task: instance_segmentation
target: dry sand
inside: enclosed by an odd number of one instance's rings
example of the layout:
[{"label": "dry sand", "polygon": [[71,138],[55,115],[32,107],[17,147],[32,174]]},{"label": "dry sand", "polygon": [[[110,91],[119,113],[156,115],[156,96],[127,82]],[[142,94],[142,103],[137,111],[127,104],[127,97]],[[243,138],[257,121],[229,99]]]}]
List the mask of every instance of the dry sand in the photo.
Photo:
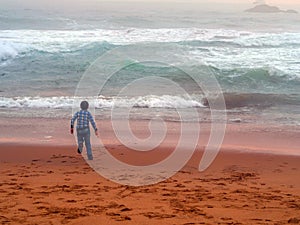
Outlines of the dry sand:
[{"label": "dry sand", "polygon": [[[223,148],[211,166],[205,172],[199,172],[197,168],[203,152],[203,145],[199,144],[198,149],[185,167],[174,176],[162,182],[147,186],[138,187],[126,186],[114,183],[102,177],[92,169],[88,165],[81,155],[77,155],[75,145],[71,136],[62,135],[68,131],[68,125],[65,130],[55,130],[61,126],[61,122],[49,121],[45,124],[51,124],[53,132],[45,131],[37,125],[29,125],[25,123],[16,130],[12,119],[0,122],[2,128],[9,124],[13,124],[4,132],[2,129],[0,148],[1,173],[0,182],[0,224],[143,224],[180,224],[184,225],[205,224],[300,224],[300,156],[295,156],[299,145],[298,132],[279,128],[259,128],[255,127],[244,129],[247,125],[240,125],[232,124],[228,126]],[[139,162],[140,155],[130,154],[126,148],[115,142],[106,134],[105,143],[113,154],[121,160],[133,162]],[[32,136],[33,131],[48,141],[35,143],[29,142],[19,143],[15,140],[24,135]],[[170,152],[169,148],[163,146],[155,150],[166,154]],[[100,126],[104,130],[108,129],[104,121]],[[152,161],[156,154],[145,157]],[[271,154],[266,152],[273,149],[277,150]],[[36,141],[39,137],[33,135]],[[94,146],[94,152],[99,147]]]}]

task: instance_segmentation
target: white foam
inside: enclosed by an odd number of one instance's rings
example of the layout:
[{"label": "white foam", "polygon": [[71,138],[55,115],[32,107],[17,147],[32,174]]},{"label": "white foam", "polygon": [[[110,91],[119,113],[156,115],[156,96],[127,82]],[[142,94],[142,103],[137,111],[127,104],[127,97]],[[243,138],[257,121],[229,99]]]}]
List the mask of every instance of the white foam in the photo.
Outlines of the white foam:
[{"label": "white foam", "polygon": [[0,61],[4,61],[9,59],[14,58],[24,49],[22,45],[19,45],[11,43],[4,42],[0,42]]},{"label": "white foam", "polygon": [[[161,96],[149,95],[150,96],[145,96],[129,98],[116,98],[96,97],[98,98],[87,97],[92,104],[95,104],[96,109],[97,108],[126,107],[151,108],[183,108],[200,107],[204,107],[201,102],[192,99],[186,98],[179,96],[175,96],[165,95]],[[65,109],[71,109],[74,103],[77,103],[81,101],[81,99],[73,97],[16,97],[14,98],[0,97],[0,107],[5,108],[42,108]]]},{"label": "white foam", "polygon": [[203,104],[195,100],[190,99],[186,99],[178,96],[172,96],[168,95],[158,96],[151,95],[147,96],[139,97],[135,99],[130,99],[134,102],[135,102],[134,106],[139,107],[159,108],[181,108],[200,107],[204,107]]},{"label": "white foam", "polygon": [[246,33],[250,35],[251,33],[243,31],[228,30],[220,29],[204,29],[194,28],[154,29],[133,28],[129,29],[111,30],[107,29],[85,30],[4,30],[0,31],[0,43],[7,42],[13,47],[21,44],[26,45],[29,50],[35,50],[48,52],[73,51],[81,47],[86,44],[96,42],[108,42],[112,44],[117,44],[119,45],[143,42],[174,42],[198,40],[202,41],[206,41],[218,39],[230,41],[235,38],[244,37]]},{"label": "white foam", "polygon": [[241,37],[235,40],[234,42],[242,46],[247,47],[274,47],[287,46],[292,45],[290,46],[296,45],[300,46],[300,34],[298,33],[278,33],[280,34],[272,33],[253,33],[252,35],[246,36]]},{"label": "white foam", "polygon": [[28,50],[26,51],[34,50],[54,53],[64,51],[75,51],[81,48],[87,44],[97,42],[97,43],[106,42],[119,45],[130,44],[142,42],[170,42],[193,41],[220,41],[238,44],[245,47],[254,46],[258,47],[266,45],[267,46],[272,45],[277,46],[283,44],[300,44],[300,37],[299,33],[284,33],[280,34],[264,33],[253,33],[244,31],[217,29],[183,28],[148,29],[142,28],[133,28],[129,29],[110,30],[108,29],[82,30],[0,30],[0,57],[15,56],[21,51]]}]

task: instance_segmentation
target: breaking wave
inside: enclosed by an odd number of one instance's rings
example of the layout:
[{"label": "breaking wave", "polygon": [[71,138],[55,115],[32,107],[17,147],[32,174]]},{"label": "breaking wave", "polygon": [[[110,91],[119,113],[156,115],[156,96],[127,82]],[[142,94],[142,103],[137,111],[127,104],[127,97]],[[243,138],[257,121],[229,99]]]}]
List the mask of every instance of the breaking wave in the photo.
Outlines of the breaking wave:
[{"label": "breaking wave", "polygon": [[[204,107],[202,103],[198,101],[178,96],[174,96],[166,95],[160,96],[151,95],[147,96],[143,96],[131,98],[107,98],[105,97],[89,98],[96,108],[126,107],[147,108],[183,108],[200,107]],[[15,98],[0,97],[0,107],[5,108],[54,108],[58,109],[60,108],[71,109],[74,103],[81,101],[82,100],[74,97],[13,97]]]}]

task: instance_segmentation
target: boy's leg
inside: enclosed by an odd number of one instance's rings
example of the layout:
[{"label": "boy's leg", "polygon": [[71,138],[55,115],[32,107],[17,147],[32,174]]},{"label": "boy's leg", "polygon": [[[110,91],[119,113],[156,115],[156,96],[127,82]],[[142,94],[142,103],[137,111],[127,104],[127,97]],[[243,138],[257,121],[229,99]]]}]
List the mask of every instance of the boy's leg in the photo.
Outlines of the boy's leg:
[{"label": "boy's leg", "polygon": [[93,160],[92,149],[91,150],[90,135],[90,130],[88,130],[88,133],[87,131],[84,137],[86,147],[88,159],[91,160]]},{"label": "boy's leg", "polygon": [[81,154],[82,152],[83,147],[84,137],[79,129],[78,131],[77,129],[77,134],[78,148],[78,153]]}]

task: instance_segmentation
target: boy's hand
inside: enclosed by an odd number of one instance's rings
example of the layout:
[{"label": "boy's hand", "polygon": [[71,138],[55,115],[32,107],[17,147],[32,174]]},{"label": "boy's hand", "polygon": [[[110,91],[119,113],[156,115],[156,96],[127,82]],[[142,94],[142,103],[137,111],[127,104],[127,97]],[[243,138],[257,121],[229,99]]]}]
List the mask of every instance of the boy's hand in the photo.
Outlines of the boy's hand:
[{"label": "boy's hand", "polygon": [[98,138],[98,130],[97,131],[96,129],[95,134]]},{"label": "boy's hand", "polygon": [[74,132],[73,128],[71,128],[70,131],[71,134],[75,133]]}]

